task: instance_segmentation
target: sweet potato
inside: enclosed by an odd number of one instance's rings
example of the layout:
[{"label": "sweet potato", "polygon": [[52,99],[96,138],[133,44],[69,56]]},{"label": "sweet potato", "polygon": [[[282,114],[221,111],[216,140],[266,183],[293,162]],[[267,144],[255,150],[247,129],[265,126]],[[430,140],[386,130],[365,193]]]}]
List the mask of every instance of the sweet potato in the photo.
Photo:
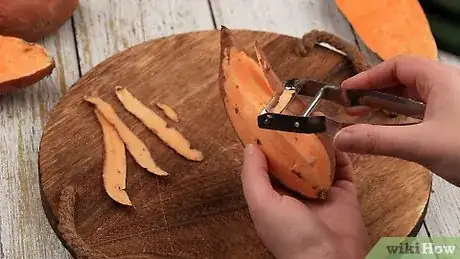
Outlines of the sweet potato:
[{"label": "sweet potato", "polygon": [[348,0],[335,0],[339,10],[350,23],[361,39],[371,51],[375,52],[382,60],[387,60],[401,54],[405,54],[437,60],[438,56],[436,43],[431,31],[430,26],[422,8],[418,0],[382,0],[378,1]]},{"label": "sweet potato", "polygon": [[165,143],[179,154],[192,161],[202,161],[204,157],[203,153],[196,149],[192,149],[188,140],[179,132],[173,128],[169,128],[167,124],[163,119],[137,99],[125,88],[118,86],[116,88],[116,95],[127,111],[128,111],[136,117]]},{"label": "sweet potato", "polygon": [[2,35],[18,37],[30,42],[34,42],[45,36],[58,30],[67,20],[71,18],[72,14],[79,2],[78,0],[0,0],[0,34]]},{"label": "sweet potato", "polygon": [[113,200],[123,205],[132,206],[132,203],[126,191],[126,156],[124,143],[114,128],[97,109],[94,110],[95,114],[102,128],[105,152],[103,171],[103,181],[106,192]]},{"label": "sweet potato", "polygon": [[0,93],[5,93],[10,92],[16,89],[32,85],[47,76],[51,74],[55,67],[54,61],[45,48],[37,44],[27,42],[21,39],[14,37],[0,36]]},{"label": "sweet potato", "polygon": [[[286,187],[291,190],[311,199],[325,199],[333,181],[335,173],[335,154],[332,148],[332,137],[327,135],[298,134],[260,129],[257,124],[257,117],[260,112],[275,95],[281,97],[283,91],[279,90],[279,80],[272,69],[268,78],[264,68],[271,67],[259,46],[257,49],[260,66],[247,53],[238,43],[229,29],[222,27],[221,32],[221,58],[219,78],[220,89],[228,116],[237,134],[244,145],[251,144],[258,144],[268,159],[268,171]],[[286,98],[279,98],[278,104],[287,105]],[[276,85],[271,85],[273,81]]]},{"label": "sweet potato", "polygon": [[140,166],[146,169],[150,172],[160,176],[166,176],[169,174],[163,170],[156,164],[151,155],[147,147],[124,123],[118,116],[115,111],[111,105],[100,98],[96,97],[84,96],[84,100],[95,105],[97,109],[104,117],[108,122],[112,124],[125,144],[128,150],[136,161]]}]

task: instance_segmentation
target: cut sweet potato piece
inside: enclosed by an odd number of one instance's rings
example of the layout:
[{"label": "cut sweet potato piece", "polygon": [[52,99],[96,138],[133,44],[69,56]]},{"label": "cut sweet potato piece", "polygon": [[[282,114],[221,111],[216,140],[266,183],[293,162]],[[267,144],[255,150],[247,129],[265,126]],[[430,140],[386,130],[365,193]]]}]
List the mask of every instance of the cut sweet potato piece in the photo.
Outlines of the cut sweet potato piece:
[{"label": "cut sweet potato piece", "polygon": [[169,106],[165,104],[158,102],[157,101],[156,106],[161,109],[168,118],[175,122],[179,122],[179,118],[176,112]]},{"label": "cut sweet potato piece", "polygon": [[55,65],[54,61],[45,48],[37,44],[29,43],[21,39],[13,37],[0,36],[0,93],[5,93],[10,92],[16,89],[32,85],[47,76],[51,74],[54,69]]},{"label": "cut sweet potato piece", "polygon": [[115,201],[123,205],[132,206],[132,203],[126,191],[126,162],[125,145],[115,129],[96,108],[95,110],[96,116],[102,128],[105,152],[103,171],[103,180],[106,193]]},{"label": "cut sweet potato piece", "polygon": [[[258,128],[257,117],[260,112],[274,96],[278,96],[278,109],[282,109],[286,105],[291,93],[287,92],[278,92],[276,84],[279,80],[270,68],[272,79],[268,80],[266,71],[262,67],[272,67],[259,48],[259,58],[264,66],[259,66],[239,45],[229,29],[222,27],[221,32],[221,58],[219,80],[220,89],[229,118],[235,130],[243,144],[258,144],[268,159],[268,171],[286,187],[291,190],[311,199],[325,199],[334,179],[335,171],[335,155],[332,145],[332,137],[326,134],[296,134],[288,132],[266,130]],[[295,99],[293,102],[301,102]],[[299,103],[294,105],[303,105]]]},{"label": "cut sweet potato piece", "polygon": [[124,123],[118,116],[112,106],[98,97],[94,97],[84,96],[84,100],[95,105],[98,111],[105,117],[108,122],[112,124],[121,138],[125,144],[128,150],[133,157],[140,166],[146,169],[150,172],[160,176],[166,176],[169,174],[161,169],[154,161],[147,147]]},{"label": "cut sweet potato piece", "polygon": [[117,86],[116,89],[116,95],[125,108],[142,122],[148,128],[170,147],[176,151],[177,153],[190,160],[195,161],[202,161],[204,158],[202,151],[190,148],[190,142],[179,132],[173,128],[167,128],[167,122],[133,96],[127,89]]},{"label": "cut sweet potato piece", "polygon": [[350,23],[359,36],[369,49],[376,53],[382,60],[387,60],[401,54],[407,54],[437,60],[438,54],[436,43],[431,31],[428,20],[420,4],[417,0],[389,0],[373,1],[351,0],[335,0],[339,10]]}]

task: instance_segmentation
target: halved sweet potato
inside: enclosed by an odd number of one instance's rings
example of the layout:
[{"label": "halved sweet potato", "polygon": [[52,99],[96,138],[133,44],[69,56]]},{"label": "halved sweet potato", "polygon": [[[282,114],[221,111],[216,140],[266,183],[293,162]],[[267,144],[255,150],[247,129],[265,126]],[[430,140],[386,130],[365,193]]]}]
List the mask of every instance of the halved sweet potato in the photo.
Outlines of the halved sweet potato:
[{"label": "halved sweet potato", "polygon": [[18,37],[30,42],[34,42],[47,35],[54,32],[68,20],[70,19],[80,0],[0,0],[0,34],[2,35]]},{"label": "halved sweet potato", "polygon": [[350,23],[359,36],[369,49],[375,53],[384,60],[390,59],[398,55],[405,54],[422,57],[434,60],[438,59],[438,52],[435,40],[432,34],[428,20],[418,0],[386,0],[374,1],[352,0],[335,0],[339,10]]},{"label": "halved sweet potato", "polygon": [[221,59],[219,80],[220,88],[225,105],[227,113],[235,130],[243,144],[258,144],[268,159],[268,171],[289,189],[311,199],[325,199],[333,181],[335,172],[335,157],[332,147],[331,137],[312,134],[298,134],[260,129],[257,124],[257,117],[260,112],[275,95],[281,96],[282,92],[278,91],[279,86],[273,86],[269,82],[280,82],[272,70],[268,81],[264,68],[271,67],[259,47],[257,49],[260,66],[239,45],[228,28],[222,27],[221,32]]},{"label": "halved sweet potato", "polygon": [[13,37],[0,36],[0,93],[10,92],[16,89],[31,85],[39,81],[45,77],[51,74],[55,66],[54,61],[45,48],[37,44],[27,42],[21,39]]}]

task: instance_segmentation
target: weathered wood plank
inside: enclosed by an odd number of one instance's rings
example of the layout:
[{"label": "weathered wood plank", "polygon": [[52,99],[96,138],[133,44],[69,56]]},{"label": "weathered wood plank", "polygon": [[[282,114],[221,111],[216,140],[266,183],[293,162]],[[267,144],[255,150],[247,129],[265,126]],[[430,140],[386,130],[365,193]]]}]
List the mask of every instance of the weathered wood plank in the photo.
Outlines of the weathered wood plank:
[{"label": "weathered wood plank", "polygon": [[56,63],[56,68],[52,75],[33,86],[11,94],[0,97],[0,156],[2,160],[0,167],[0,235],[0,258],[71,258],[54,233],[45,216],[41,204],[39,189],[37,158],[42,127],[46,120],[46,114],[59,100],[62,95],[66,93],[68,87],[78,79],[78,66],[71,21],[68,21],[56,34],[45,38],[41,43],[48,49],[55,59]]},{"label": "weathered wood plank", "polygon": [[454,186],[450,184],[443,179],[435,175],[433,176],[433,188],[431,200],[428,208],[428,212],[425,220],[429,231],[433,237],[440,236],[447,236],[454,237],[460,235],[460,188]]},{"label": "weathered wood plank", "polygon": [[349,25],[343,17],[338,13],[337,8],[333,0],[325,0],[321,1],[313,0],[287,0],[283,1],[273,0],[261,0],[257,1],[249,0],[234,0],[230,1],[220,0],[210,0],[217,26],[223,25],[233,29],[244,28],[268,31],[299,37],[313,29],[325,30],[339,35],[350,42],[355,42],[354,36]]},{"label": "weathered wood plank", "polygon": [[177,0],[173,1],[155,0],[142,0],[142,6],[141,4],[145,40],[181,33],[198,30],[205,30],[214,29],[213,21],[209,5],[207,0]]},{"label": "weathered wood plank", "polygon": [[169,35],[173,33],[179,33],[197,30],[214,29],[207,0],[183,0],[173,1],[151,0],[127,0],[121,1],[101,0],[97,1],[87,0],[81,0],[80,6],[75,15],[75,22],[78,50],[80,57],[80,63],[83,74],[87,72],[97,64],[116,53],[134,45],[153,38]]},{"label": "weathered wood plank", "polygon": [[428,237],[430,236],[428,231],[427,230],[426,225],[424,222],[417,236],[420,237]]}]

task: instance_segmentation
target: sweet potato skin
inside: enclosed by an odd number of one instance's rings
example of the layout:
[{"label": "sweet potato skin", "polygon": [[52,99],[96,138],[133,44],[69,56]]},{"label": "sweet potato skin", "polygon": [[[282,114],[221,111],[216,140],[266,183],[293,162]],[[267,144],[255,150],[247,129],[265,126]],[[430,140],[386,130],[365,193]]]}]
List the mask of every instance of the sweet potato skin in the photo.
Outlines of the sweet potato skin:
[{"label": "sweet potato skin", "polygon": [[[221,31],[221,64],[219,72],[219,86],[226,110],[233,127],[244,145],[251,144],[259,145],[267,158],[269,172],[287,188],[307,198],[314,199],[325,199],[334,179],[335,173],[335,155],[332,145],[332,137],[326,134],[322,135],[306,134],[297,134],[285,132],[263,130],[257,127],[257,116],[261,110],[270,100],[274,91],[270,91],[270,86],[263,73],[254,60],[249,58],[228,29],[224,27]],[[245,71],[259,71],[255,73]],[[242,72],[237,72],[240,67]],[[254,83],[259,87],[254,87]]]},{"label": "sweet potato skin", "polygon": [[79,0],[0,0],[0,34],[2,35],[18,37],[30,42],[34,42],[47,35],[56,31],[71,17],[73,12],[79,3]]},{"label": "sweet potato skin", "polygon": [[[52,73],[55,67],[55,63],[53,59],[44,47],[34,43],[30,43],[16,37],[0,36],[0,67],[2,67],[2,71],[0,71],[0,94],[8,93],[31,85],[36,83]],[[21,66],[21,74],[10,76],[3,74],[10,70],[15,70],[13,66]],[[25,69],[25,63],[28,62],[35,64],[35,67],[31,65],[30,69]]]}]

